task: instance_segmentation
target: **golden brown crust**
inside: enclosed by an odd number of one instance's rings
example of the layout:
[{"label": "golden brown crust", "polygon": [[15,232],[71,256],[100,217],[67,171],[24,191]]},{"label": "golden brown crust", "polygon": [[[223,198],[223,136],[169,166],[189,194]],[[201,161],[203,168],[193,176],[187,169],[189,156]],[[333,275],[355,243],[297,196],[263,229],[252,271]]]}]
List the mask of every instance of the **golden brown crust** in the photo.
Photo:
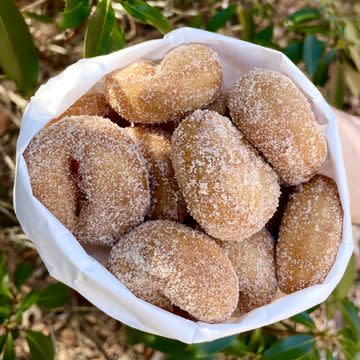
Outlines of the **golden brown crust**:
[{"label": "golden brown crust", "polygon": [[186,205],[175,178],[171,160],[171,146],[170,135],[164,132],[157,130],[150,129],[149,127],[140,127],[138,126],[125,128],[126,133],[136,142],[149,165],[149,170],[152,187],[151,191],[152,195],[152,204],[151,209],[148,215],[149,219],[167,219],[182,222],[187,215]]},{"label": "golden brown crust", "polygon": [[50,121],[46,126],[47,127],[56,122],[66,117],[77,116],[86,116],[84,115],[93,116],[97,116],[113,120],[114,116],[114,111],[107,102],[104,95],[101,93],[88,93],[79,98],[76,102],[69,107],[65,112],[58,117]]},{"label": "golden brown crust", "polygon": [[286,184],[297,185],[310,179],[317,171],[326,158],[327,150],[325,137],[316,121],[310,105],[305,96],[289,78],[277,72],[266,69],[256,69],[251,71],[238,81],[230,91],[228,107],[235,125],[243,132],[245,136],[265,157]]},{"label": "golden brown crust", "polygon": [[25,151],[24,155],[28,168],[33,194],[50,211],[83,243],[110,245],[114,244],[116,237],[143,221],[150,204],[150,194],[146,164],[144,159],[135,143],[118,127],[109,120],[100,117],[80,116],[66,118],[44,129],[35,136]]},{"label": "golden brown crust", "polygon": [[[149,286],[153,293],[157,290],[174,305],[187,312],[198,320],[212,323],[224,321],[230,317],[237,306],[238,298],[238,280],[233,267],[220,248],[211,238],[204,234],[178,223],[165,220],[147,221],[120,239],[111,251],[110,260],[110,271],[136,295],[151,302],[152,297],[148,296]],[[144,283],[140,274],[152,281]]]},{"label": "golden brown crust", "polygon": [[301,186],[298,192],[292,195],[285,211],[280,230],[276,253],[277,263],[277,275],[280,289],[287,294],[313,285],[322,283],[334,263],[342,233],[343,212],[338,194],[336,183],[331,179],[322,175],[316,175],[307,183]]},{"label": "golden brown crust", "polygon": [[139,61],[124,69],[116,70],[107,76],[105,95],[109,103],[118,114],[128,120],[136,123],[153,124],[172,121],[210,103],[218,93],[222,83],[222,71],[217,53],[206,45],[200,44],[181,45],[170,51],[158,65],[152,63],[148,61]]},{"label": "golden brown crust", "polygon": [[229,93],[229,89],[222,89],[219,94],[210,104],[205,107],[205,109],[217,112],[218,114],[229,117],[228,116],[228,108],[227,106]]},{"label": "golden brown crust", "polygon": [[270,233],[264,229],[248,238],[240,242],[222,242],[221,246],[225,254],[230,260],[234,267],[236,273],[239,279],[239,300],[238,307],[241,313],[248,312],[258,307],[262,306],[271,302],[275,295],[277,287],[275,260],[275,243]]},{"label": "golden brown crust", "polygon": [[279,191],[278,177],[268,164],[258,155],[229,120],[215,112],[207,110],[197,110],[180,123],[172,137],[172,155],[173,165],[178,183],[186,201],[189,212],[209,235],[224,241],[239,241],[252,235],[261,229],[274,213],[278,205]]}]

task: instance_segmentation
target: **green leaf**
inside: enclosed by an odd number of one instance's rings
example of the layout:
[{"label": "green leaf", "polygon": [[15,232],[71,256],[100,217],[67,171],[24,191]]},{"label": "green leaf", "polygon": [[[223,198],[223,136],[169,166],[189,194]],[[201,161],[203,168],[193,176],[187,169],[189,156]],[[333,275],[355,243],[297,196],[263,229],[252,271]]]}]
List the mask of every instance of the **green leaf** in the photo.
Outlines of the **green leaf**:
[{"label": "green leaf", "polygon": [[188,24],[190,27],[197,28],[202,28],[204,25],[204,19],[203,14],[200,13],[194,16],[190,19]]},{"label": "green leaf", "polygon": [[287,47],[282,50],[285,55],[292,61],[296,64],[300,62],[302,60],[303,56],[303,42],[301,41],[297,41],[290,43]]},{"label": "green leaf", "polygon": [[336,51],[335,49],[331,49],[323,56],[322,56],[318,63],[315,74],[314,75],[312,80],[315,85],[323,86],[326,82],[328,79],[328,71],[330,63],[332,62],[336,55]]},{"label": "green leaf", "polygon": [[5,304],[7,305],[1,305],[0,308],[0,324],[1,324],[11,316],[12,311],[10,304]]},{"label": "green leaf", "polygon": [[30,349],[31,360],[50,360],[54,359],[55,352],[53,344],[50,336],[46,336],[39,332],[28,330],[25,337]]},{"label": "green leaf", "polygon": [[292,26],[291,31],[295,33],[314,34],[330,35],[330,30],[328,26],[326,25],[305,25],[301,24],[301,25]]},{"label": "green leaf", "polygon": [[222,351],[226,354],[230,355],[234,355],[238,357],[242,357],[249,353],[249,350],[243,338],[237,337],[230,343],[230,344],[226,346],[226,348]]},{"label": "green leaf", "polygon": [[32,38],[27,26],[21,14],[17,8],[13,0],[0,0],[0,7],[0,66],[8,77],[14,81],[19,89],[23,92],[26,97],[30,96],[34,91],[37,85],[38,71],[38,62],[36,50],[34,46]]},{"label": "green leaf", "polygon": [[350,330],[346,328],[341,330],[339,335],[337,338],[337,343],[347,359],[356,359],[360,352],[360,344],[358,341],[358,339],[354,339],[352,334]]},{"label": "green leaf", "polygon": [[254,42],[258,44],[266,46],[267,45],[271,44],[272,40],[273,32],[273,25],[270,25],[268,26],[259,32],[256,33],[254,37]]},{"label": "green leaf", "polygon": [[84,49],[84,57],[91,57],[106,54],[112,51],[112,47],[113,39],[111,35],[116,21],[114,11],[111,4],[111,0],[101,0],[98,4],[94,13],[90,19],[88,23],[85,36]]},{"label": "green leaf", "polygon": [[356,48],[354,46],[350,46],[349,49],[350,54],[351,58],[353,61],[358,71],[360,72],[360,47]]},{"label": "green leaf", "polygon": [[112,43],[112,51],[119,50],[125,47],[125,42],[126,42],[125,38],[125,34],[123,29],[116,24],[115,24],[113,28],[111,33]]},{"label": "green leaf", "polygon": [[63,306],[70,301],[70,289],[65,285],[61,283],[55,283],[40,291],[39,296],[37,303],[40,306],[46,308],[51,308]]},{"label": "green leaf", "polygon": [[305,67],[310,76],[313,76],[317,68],[320,57],[324,49],[324,44],[323,42],[318,40],[315,36],[311,35],[307,35],[304,42],[303,49],[303,58]]},{"label": "green leaf", "polygon": [[236,11],[238,18],[240,25],[241,23],[242,29],[242,39],[247,41],[251,41],[253,39],[255,32],[255,26],[252,11],[247,9],[241,5],[237,5]]},{"label": "green leaf", "polygon": [[0,253],[0,279],[2,279],[6,272],[6,259],[4,254],[2,253]]},{"label": "green leaf", "polygon": [[304,355],[312,350],[315,344],[315,340],[314,336],[302,334],[304,335],[293,335],[286,338],[275,343],[268,349],[264,352],[263,357],[264,360],[284,360],[295,359],[299,357]]},{"label": "green leaf", "polygon": [[306,326],[311,329],[315,329],[316,327],[313,320],[312,319],[309,314],[305,311],[304,312],[297,314],[291,317],[290,319],[294,322],[300,323]]},{"label": "green leaf", "polygon": [[[349,292],[352,287],[355,280],[357,274],[355,265],[355,261],[354,256],[352,256],[349,262],[346,270],[341,280],[333,292],[332,295],[335,299],[340,300],[347,298]],[[360,92],[360,87],[359,90]]]},{"label": "green leaf", "polygon": [[2,360],[15,360],[16,358],[13,338],[11,333],[7,333],[7,334],[4,347],[4,352]]},{"label": "green leaf", "polygon": [[124,330],[125,342],[129,345],[136,345],[136,344],[144,342],[144,338],[149,335],[151,335],[146,333],[130,327],[131,326],[126,326]]},{"label": "green leaf", "polygon": [[345,81],[343,65],[340,61],[337,61],[336,65],[333,71],[332,72],[329,82],[328,94],[329,100],[331,104],[338,108],[342,108],[344,104],[345,90]]},{"label": "green leaf", "polygon": [[14,282],[17,289],[19,289],[26,281],[32,274],[34,270],[33,266],[28,262],[23,262],[16,267],[14,274]]},{"label": "green leaf", "polygon": [[257,352],[260,344],[260,347],[263,340],[263,333],[261,328],[259,328],[252,331],[248,344],[249,351],[253,352]]},{"label": "green leaf", "polygon": [[179,341],[170,339],[140,331],[136,329],[127,326],[124,330],[125,340],[127,344],[132,345],[142,343],[146,346],[165,353],[171,354],[172,359],[183,358],[189,358],[193,353],[187,349],[189,346]]},{"label": "green leaf", "polygon": [[13,297],[13,296],[8,285],[9,279],[7,274],[5,274],[0,281],[0,305],[3,305],[9,303]]},{"label": "green leaf", "polygon": [[349,20],[345,20],[344,35],[345,39],[347,39],[350,43],[348,46],[348,50],[350,54],[350,56],[356,67],[359,72],[360,72],[360,32],[359,30],[354,23]]},{"label": "green leaf", "polygon": [[1,354],[5,344],[7,336],[7,333],[6,333],[0,336],[0,354]]},{"label": "green leaf", "polygon": [[321,14],[319,10],[315,8],[304,8],[299,10],[298,10],[288,16],[288,20],[295,24],[298,24],[315,20],[321,18]]},{"label": "green leaf", "polygon": [[54,20],[51,16],[40,14],[39,14],[32,12],[22,12],[23,16],[30,19],[43,23],[45,23],[49,24],[54,22]]},{"label": "green leaf", "polygon": [[125,1],[121,1],[121,4],[127,13],[128,13],[139,21],[143,23],[152,25],[162,33],[168,33],[171,29],[171,25],[167,18],[159,11],[149,5],[145,1],[139,0],[127,0]]},{"label": "green leaf", "polygon": [[156,350],[166,353],[175,354],[179,354],[177,353],[183,354],[185,349],[186,345],[176,340],[166,338],[159,336],[153,335],[151,336],[146,336],[144,339],[144,344]]},{"label": "green leaf", "polygon": [[[345,65],[344,71],[345,79],[346,83],[352,94],[354,96],[358,98],[360,97],[360,73],[353,69],[350,65],[346,64]],[[354,268],[354,278],[356,273]],[[349,291],[351,287],[347,290],[347,292]],[[344,276],[345,277],[346,276],[346,272]]]},{"label": "green leaf", "polygon": [[229,336],[214,341],[197,344],[191,345],[190,344],[189,349],[193,349],[194,352],[198,355],[203,355],[216,353],[222,350],[226,347],[230,345],[236,338],[236,336]]},{"label": "green leaf", "polygon": [[65,7],[63,11],[60,16],[58,23],[59,27],[64,29],[71,28],[76,28],[80,26],[89,15],[91,7],[90,6],[89,0],[65,0]]},{"label": "green leaf", "polygon": [[18,307],[16,311],[16,318],[18,322],[21,322],[22,314],[22,313],[28,309],[33,305],[39,300],[39,293],[32,291],[26,295],[21,303]]},{"label": "green leaf", "polygon": [[183,354],[186,346],[185,344],[176,340],[166,338],[159,336],[154,335],[152,336],[147,336],[145,339],[144,343],[148,346],[154,349],[165,353],[176,354],[178,353]]},{"label": "green leaf", "polygon": [[206,30],[215,32],[219,29],[223,27],[228,22],[229,22],[234,15],[236,10],[236,4],[232,4],[227,7],[220,10],[212,17],[211,17],[209,21]]},{"label": "green leaf", "polygon": [[340,308],[345,321],[350,328],[351,331],[354,337],[354,339],[360,339],[360,319],[359,315],[358,310],[349,300],[345,299],[342,303]]},{"label": "green leaf", "polygon": [[315,346],[314,348],[307,353],[302,356],[297,358],[299,360],[320,360],[320,355]]},{"label": "green leaf", "polygon": [[312,313],[319,308],[320,304],[319,304],[317,305],[316,305],[305,311],[308,313],[311,314]]}]

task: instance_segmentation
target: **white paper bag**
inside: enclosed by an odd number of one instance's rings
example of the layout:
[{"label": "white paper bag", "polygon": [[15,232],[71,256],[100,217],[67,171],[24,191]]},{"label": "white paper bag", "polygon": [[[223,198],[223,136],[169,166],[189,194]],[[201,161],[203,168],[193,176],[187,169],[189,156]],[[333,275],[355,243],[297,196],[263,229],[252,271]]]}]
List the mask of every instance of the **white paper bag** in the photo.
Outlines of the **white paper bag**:
[{"label": "white paper bag", "polygon": [[[228,37],[204,31],[187,28],[183,28],[169,33],[162,39],[150,41],[104,56],[80,60],[42,86],[31,100],[24,114],[17,146],[17,163],[14,189],[15,193],[14,199],[17,216],[26,234],[34,243],[51,275],[76,290],[96,306],[110,316],[137,329],[190,343],[204,342],[261,327],[282,320],[324,301],[330,294],[343,275],[353,249],[348,193],[338,132],[334,115],[318,90],[296,66],[280,52]],[[104,266],[89,254],[95,255],[96,250],[88,249],[89,255],[72,235],[32,194],[27,168],[22,154],[34,135],[42,129],[49,120],[59,115],[88,90],[106,74],[117,68],[124,67],[142,58],[160,60],[170,50],[182,44],[195,42],[207,44],[219,53],[224,73],[224,87],[229,87],[242,75],[255,67],[265,67],[281,72],[291,78],[305,94],[312,105],[317,121],[325,126],[329,155],[327,172],[336,180],[344,212],[343,236],[334,265],[322,285],[317,285],[280,298],[239,318],[220,324],[211,324],[190,321],[159,308],[137,298],[120,283]]]}]

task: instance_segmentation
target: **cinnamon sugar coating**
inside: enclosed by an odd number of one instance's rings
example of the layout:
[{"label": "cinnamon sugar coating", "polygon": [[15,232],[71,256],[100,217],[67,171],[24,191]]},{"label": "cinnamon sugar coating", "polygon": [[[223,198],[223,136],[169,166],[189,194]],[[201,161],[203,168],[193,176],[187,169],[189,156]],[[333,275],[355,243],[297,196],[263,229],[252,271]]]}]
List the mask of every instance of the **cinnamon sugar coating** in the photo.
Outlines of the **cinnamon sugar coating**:
[{"label": "cinnamon sugar coating", "polygon": [[68,228],[81,243],[89,243],[103,245],[111,245],[115,243],[116,237],[143,221],[150,204],[150,194],[146,164],[137,146],[124,131],[109,120],[104,118],[87,116],[77,116],[63,119],[56,123],[44,129],[34,137],[25,151],[24,155],[27,165],[34,196],[61,222]]},{"label": "cinnamon sugar coating", "polygon": [[277,276],[280,289],[286,293],[291,293],[309,286],[322,283],[334,263],[342,233],[343,213],[336,184],[333,180],[323,175],[316,175],[307,183],[301,186],[299,191],[291,195],[282,220],[276,252],[277,266]]},{"label": "cinnamon sugar coating", "polygon": [[276,173],[270,167],[247,142],[242,135],[228,119],[215,112],[207,110],[197,110],[179,124],[172,136],[172,157],[173,165],[178,182],[185,199],[189,212],[208,234],[218,239],[226,241],[240,241],[261,230],[274,213],[277,207],[280,190]]},{"label": "cinnamon sugar coating", "polygon": [[275,243],[270,233],[265,228],[250,237],[240,242],[222,242],[221,246],[225,254],[230,260],[233,265],[239,280],[239,300],[238,307],[241,313],[247,312],[271,302],[275,295],[277,287],[275,260]]},{"label": "cinnamon sugar coating", "polygon": [[107,76],[105,95],[109,103],[118,114],[128,120],[137,123],[152,124],[173,121],[197,109],[205,106],[211,102],[219,92],[222,81],[222,70],[217,53],[205,44],[192,44],[188,45],[182,45],[170,51],[158,65],[146,60],[139,61],[123,69],[116,70]]},{"label": "cinnamon sugar coating", "polygon": [[162,131],[152,129],[148,127],[140,127],[138,126],[125,128],[125,132],[136,142],[144,157],[147,161],[149,165],[149,170],[151,181],[151,198],[152,204],[151,209],[148,215],[149,219],[167,219],[182,222],[187,215],[186,205],[175,178],[171,160],[171,144],[170,135]]},{"label": "cinnamon sugar coating", "polygon": [[228,116],[228,112],[229,114],[227,103],[228,103],[229,89],[222,89],[218,95],[210,104],[205,107],[205,109],[217,112],[218,114],[229,117]]},{"label": "cinnamon sugar coating", "polygon": [[106,101],[105,96],[101,93],[88,93],[79,98],[76,102],[71,105],[65,112],[58,117],[49,121],[46,127],[66,117],[75,116],[86,116],[84,115],[93,116],[97,116],[112,119],[119,117],[117,115]]},{"label": "cinnamon sugar coating", "polygon": [[[120,239],[113,248],[110,255],[110,271],[131,291],[137,296],[151,302],[154,298],[159,306],[160,298],[153,294],[158,292],[170,302],[185,311],[198,320],[211,323],[221,322],[226,320],[231,316],[237,305],[238,299],[238,280],[233,267],[214,240],[203,233],[189,228],[184,225],[166,220],[158,220],[145,222]],[[146,283],[143,279],[147,279]]]},{"label": "cinnamon sugar coating", "polygon": [[297,185],[310,179],[318,170],[326,158],[327,150],[325,136],[316,121],[309,102],[304,95],[290,79],[282,74],[268,69],[254,69],[237,81],[230,92],[228,105],[233,122],[244,134],[247,139],[261,152],[286,184],[291,185]]}]

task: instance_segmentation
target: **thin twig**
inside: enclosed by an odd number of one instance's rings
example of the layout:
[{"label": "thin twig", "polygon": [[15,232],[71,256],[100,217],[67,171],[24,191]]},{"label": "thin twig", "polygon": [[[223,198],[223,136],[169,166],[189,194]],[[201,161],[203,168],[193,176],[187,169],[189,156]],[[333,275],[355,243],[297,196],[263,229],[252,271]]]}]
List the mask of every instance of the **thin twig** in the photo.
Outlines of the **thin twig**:
[{"label": "thin twig", "polygon": [[20,96],[12,91],[8,89],[5,89],[1,84],[0,86],[0,94],[9,99],[14,103],[22,110],[27,106],[28,102]]},{"label": "thin twig", "polygon": [[55,313],[58,312],[77,313],[95,312],[99,312],[99,311],[96,307],[90,306],[68,306],[66,307],[58,307],[50,309],[49,308],[49,312]]},{"label": "thin twig", "polygon": [[33,9],[47,1],[48,0],[38,0],[34,2],[21,8],[20,11],[22,12],[29,11]]},{"label": "thin twig", "polygon": [[95,333],[82,323],[80,325],[81,330],[85,336],[89,338],[90,340],[94,342],[100,352],[105,358],[107,360],[113,360],[112,357],[109,356],[105,350],[101,342],[97,337]]}]

